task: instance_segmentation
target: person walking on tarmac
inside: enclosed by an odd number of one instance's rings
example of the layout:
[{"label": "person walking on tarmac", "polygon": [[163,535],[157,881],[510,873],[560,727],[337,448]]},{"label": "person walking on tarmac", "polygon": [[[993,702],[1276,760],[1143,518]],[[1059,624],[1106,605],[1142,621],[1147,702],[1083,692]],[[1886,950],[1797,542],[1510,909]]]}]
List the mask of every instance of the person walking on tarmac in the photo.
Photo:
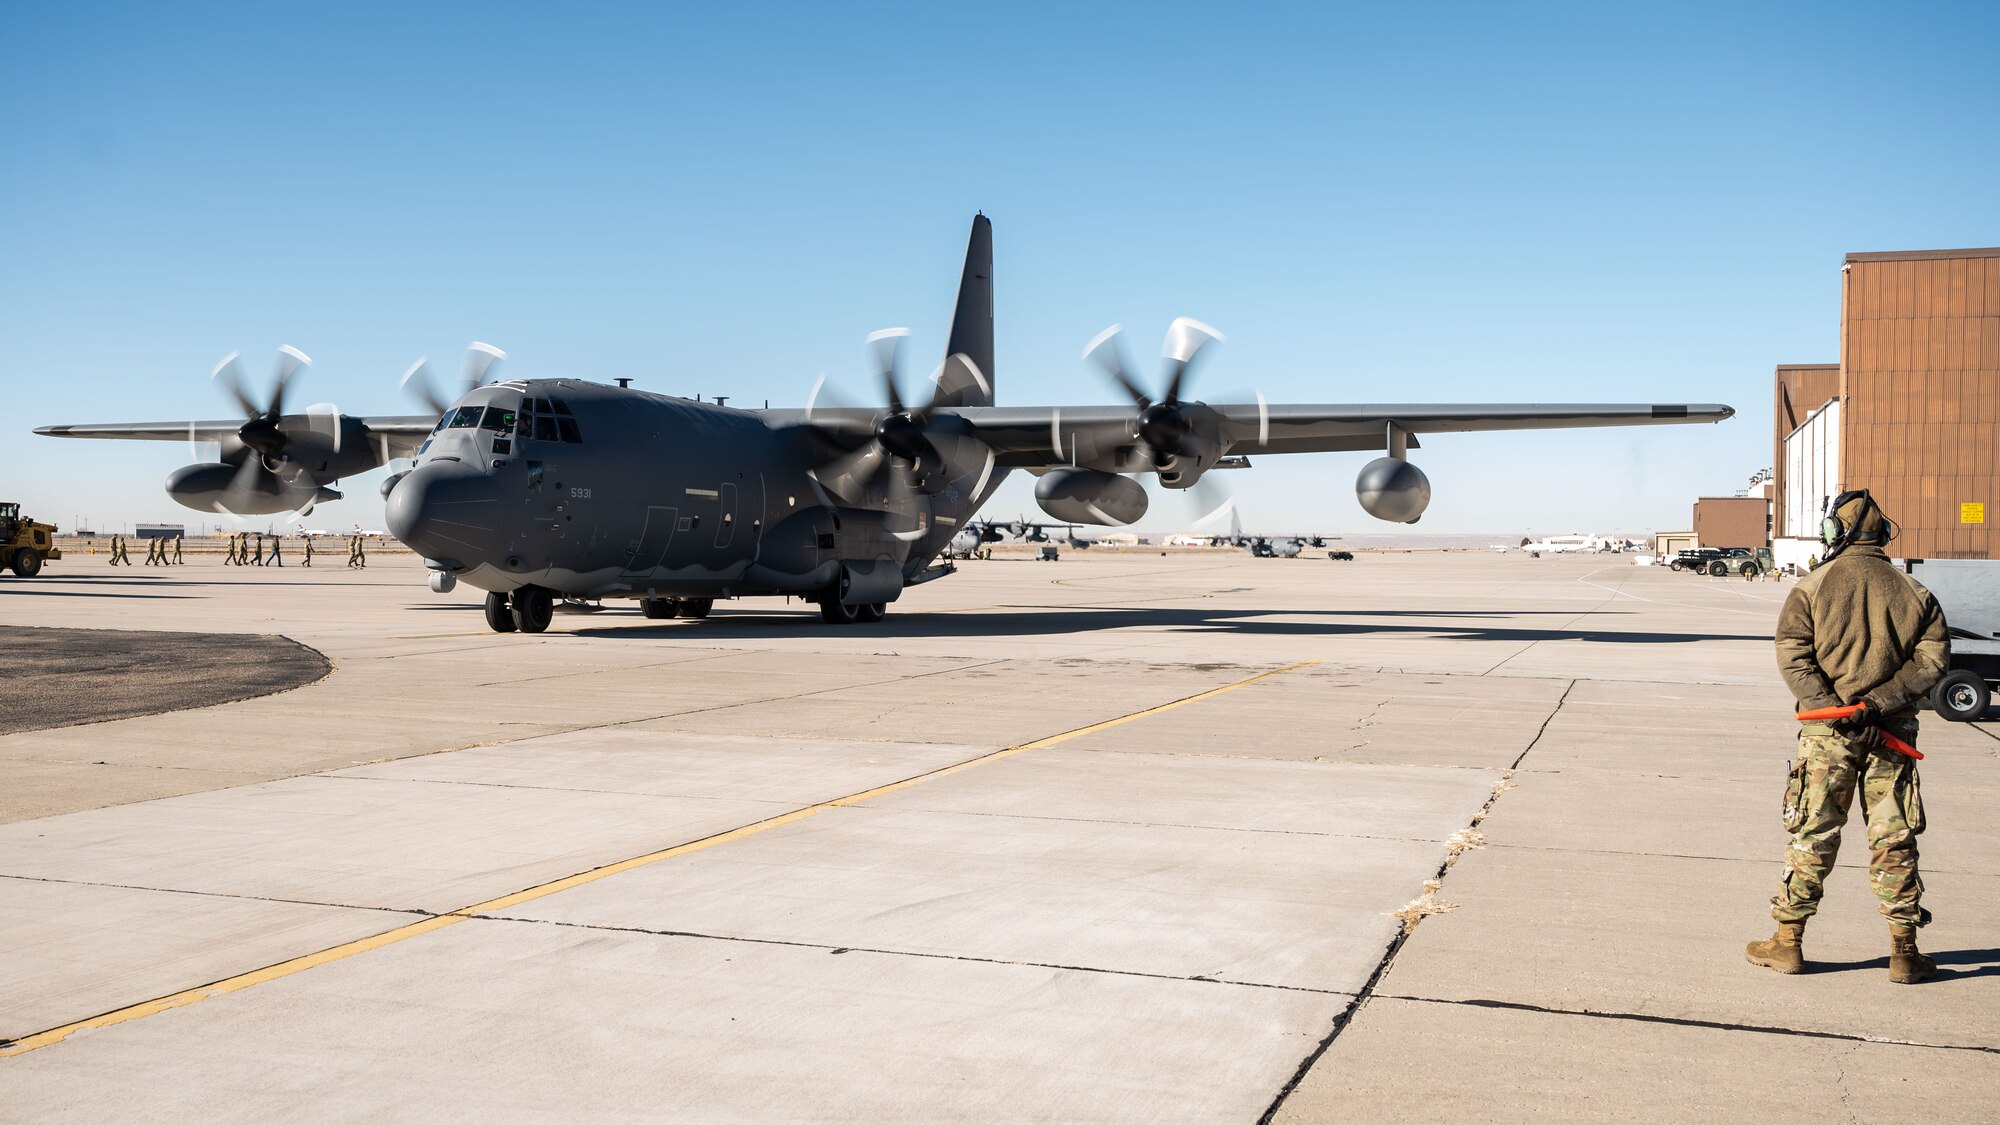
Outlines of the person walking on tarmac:
[{"label": "person walking on tarmac", "polygon": [[171,565],[184,565],[182,549],[184,535],[176,535],[172,540],[172,550]]},{"label": "person walking on tarmac", "polygon": [[1917,948],[1917,929],[1932,919],[1923,905],[1916,838],[1926,826],[1913,748],[1917,738],[1916,707],[1948,668],[1949,644],[1944,617],[1933,595],[1891,563],[1884,549],[1897,530],[1864,489],[1836,496],[1821,529],[1827,552],[1818,567],[1799,581],[1783,605],[1775,630],[1777,662],[1803,714],[1822,709],[1853,712],[1827,721],[1804,721],[1786,789],[1783,824],[1792,837],[1786,851],[1786,873],[1771,908],[1778,928],[1770,940],[1749,943],[1745,955],[1751,963],[1789,974],[1803,972],[1802,930],[1818,908],[1858,788],[1870,852],[1869,883],[1891,928],[1890,980],[1903,985],[1934,976],[1936,964]]},{"label": "person walking on tarmac", "polygon": [[281,552],[282,540],[282,535],[273,535],[271,543],[271,550],[267,560],[269,564],[281,567],[284,565]]},{"label": "person walking on tarmac", "polygon": [[264,538],[263,533],[254,533],[254,549],[248,557],[251,565],[264,566]]},{"label": "person walking on tarmac", "polygon": [[312,567],[314,536],[306,535],[303,540],[303,558],[302,565],[307,568]]},{"label": "person walking on tarmac", "polygon": [[161,540],[156,537],[149,537],[147,553],[144,565],[151,567],[152,566],[160,565],[160,552]]}]

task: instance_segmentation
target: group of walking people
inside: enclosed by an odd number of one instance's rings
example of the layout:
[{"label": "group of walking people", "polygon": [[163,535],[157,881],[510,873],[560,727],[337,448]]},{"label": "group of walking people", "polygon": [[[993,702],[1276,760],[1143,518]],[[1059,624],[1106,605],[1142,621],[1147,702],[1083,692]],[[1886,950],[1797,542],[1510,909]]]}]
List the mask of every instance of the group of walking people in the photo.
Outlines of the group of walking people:
[{"label": "group of walking people", "polygon": [[[230,536],[228,553],[224,565],[259,566],[271,565],[281,567],[285,565],[282,549],[283,536],[269,536],[271,544],[267,555],[264,548],[266,536],[261,533],[243,533]],[[365,540],[358,534],[349,537],[347,565],[351,569],[360,569],[366,566]],[[315,554],[315,538],[307,535],[303,540],[303,566],[312,567]]]},{"label": "group of walking people", "polygon": [[[266,535],[260,533],[242,533],[229,536],[224,565],[251,566],[285,566],[281,536],[271,535],[268,553],[265,548]],[[145,565],[184,565],[183,537],[148,537]],[[134,565],[130,559],[127,536],[112,535],[109,546],[109,566]],[[358,534],[349,537],[347,563],[349,569],[364,569],[367,564],[364,538]],[[304,537],[302,565],[311,567],[315,556],[314,537]]]},{"label": "group of walking people", "polygon": [[[148,566],[184,564],[181,536],[171,538],[151,537],[147,539],[147,552],[144,564]],[[126,537],[114,534],[111,538],[109,566],[132,565]]]}]

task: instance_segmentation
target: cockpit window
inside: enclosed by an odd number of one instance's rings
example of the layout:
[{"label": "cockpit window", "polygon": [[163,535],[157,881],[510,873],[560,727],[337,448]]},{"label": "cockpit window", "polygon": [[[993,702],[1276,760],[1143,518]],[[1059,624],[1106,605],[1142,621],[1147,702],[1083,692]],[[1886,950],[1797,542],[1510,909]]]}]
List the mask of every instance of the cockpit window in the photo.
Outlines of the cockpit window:
[{"label": "cockpit window", "polygon": [[580,430],[575,420],[570,417],[557,417],[557,422],[562,441],[570,443],[581,443]]},{"label": "cockpit window", "polygon": [[571,411],[563,401],[559,400],[549,400],[553,408],[553,412],[559,415],[570,415]]},{"label": "cockpit window", "polygon": [[485,429],[502,433],[506,433],[515,426],[516,411],[504,409],[498,406],[489,406],[485,408],[481,426]]},{"label": "cockpit window", "polygon": [[538,414],[534,420],[534,439],[540,441],[560,441],[557,429],[557,419],[550,415]]},{"label": "cockpit window", "polygon": [[457,408],[456,412],[452,414],[449,424],[449,428],[471,428],[478,425],[484,408],[479,406],[465,406]]}]

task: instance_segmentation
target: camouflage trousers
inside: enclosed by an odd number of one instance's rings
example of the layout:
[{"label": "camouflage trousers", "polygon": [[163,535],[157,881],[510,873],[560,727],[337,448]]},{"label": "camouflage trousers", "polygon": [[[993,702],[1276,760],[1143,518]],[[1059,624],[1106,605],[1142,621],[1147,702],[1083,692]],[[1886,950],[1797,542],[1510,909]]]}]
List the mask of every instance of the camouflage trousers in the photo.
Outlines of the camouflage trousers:
[{"label": "camouflage trousers", "polygon": [[[1788,778],[1783,823],[1792,836],[1786,851],[1787,872],[1779,893],[1772,900],[1774,918],[1780,922],[1802,922],[1817,912],[1827,873],[1835,863],[1842,831],[1859,788],[1870,853],[1869,880],[1882,914],[1894,923],[1922,926],[1931,919],[1920,903],[1924,887],[1918,869],[1917,836],[1926,828],[1916,761],[1866,736],[1847,736],[1823,724],[1805,724],[1800,731],[1797,757]],[[1912,746],[1917,742],[1915,719],[1887,722],[1884,727]]]}]

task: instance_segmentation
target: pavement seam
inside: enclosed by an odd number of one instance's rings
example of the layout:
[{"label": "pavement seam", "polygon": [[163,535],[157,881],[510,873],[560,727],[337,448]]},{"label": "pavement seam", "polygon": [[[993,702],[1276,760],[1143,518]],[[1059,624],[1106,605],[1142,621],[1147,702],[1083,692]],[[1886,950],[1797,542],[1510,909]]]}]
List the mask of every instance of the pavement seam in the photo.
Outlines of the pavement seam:
[{"label": "pavement seam", "polygon": [[[1328,1033],[1302,1061],[1258,1120],[1258,1125],[1269,1125],[1293,1092],[1368,1002],[1391,967],[1398,953],[1414,932],[1418,918],[1412,916],[1395,935],[1372,973],[1351,1004],[1336,1015]],[[1580,679],[1571,678],[1538,729],[1536,735],[1520,753],[1484,803],[1471,819],[1464,831],[1471,832],[1489,815],[1502,794],[1511,789],[1514,772],[1543,737]],[[1431,881],[1440,885],[1464,849],[1453,848],[1439,865]],[[1483,841],[1470,846],[1483,846]]]},{"label": "pavement seam", "polygon": [[1870,1044],[2000,1055],[2000,1047],[1971,1044],[1939,1043],[1888,1037],[1726,1021],[1586,1009],[1566,1009],[1526,1003],[1486,999],[1452,999],[1392,994],[1378,994],[1381,999],[1430,1004],[1474,1007],[1552,1015],[1623,1021],[1724,1031],[1733,1031],[1830,1040],[1858,1044]]},{"label": "pavement seam", "polygon": [[397,943],[488,914],[652,864],[802,821],[833,809],[842,808],[1011,757],[1184,707],[1319,662],[1310,659],[1266,670],[1249,677],[1126,714],[990,752],[841,797],[808,805],[717,833],[589,869],[497,897],[424,918],[416,922],[201,985],[15,1039],[0,1041],[0,1060],[62,1042],[78,1032],[113,1026],[234,992]]},{"label": "pavement seam", "polygon": [[18,881],[111,889],[126,889],[147,892],[244,901],[411,915],[421,917],[433,916],[433,912],[411,907],[393,907],[258,895],[243,893],[117,883],[110,882],[0,873],[0,878]]},{"label": "pavement seam", "polygon": [[1353,994],[1344,991],[1264,982],[1235,980],[1197,974],[1189,976],[1104,967],[957,954],[786,939],[568,921],[481,913],[472,920],[551,926],[585,930],[823,950],[831,954],[860,953],[1007,966],[1039,968],[1094,974],[1337,996],[1352,998]]}]

